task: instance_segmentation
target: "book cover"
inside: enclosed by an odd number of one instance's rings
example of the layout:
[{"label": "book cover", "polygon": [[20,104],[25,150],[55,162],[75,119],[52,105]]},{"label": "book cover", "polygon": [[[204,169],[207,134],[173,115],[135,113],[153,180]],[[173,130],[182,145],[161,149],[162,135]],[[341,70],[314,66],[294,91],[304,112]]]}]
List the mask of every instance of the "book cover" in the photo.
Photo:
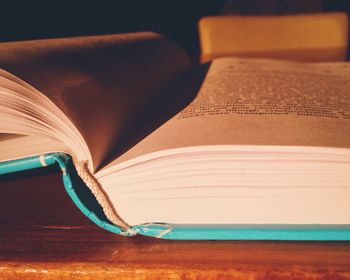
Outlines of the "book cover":
[{"label": "book cover", "polygon": [[100,211],[95,210],[101,207],[94,198],[87,199],[78,194],[74,186],[74,181],[79,179],[72,164],[70,156],[62,153],[54,153],[3,162],[0,162],[0,175],[32,169],[44,167],[55,164],[59,165],[62,173],[62,179],[63,185],[67,193],[79,210],[95,224],[100,227],[111,232],[125,236],[134,236],[138,234],[158,238],[181,240],[283,240],[318,241],[341,241],[350,240],[350,225],[243,225],[190,225],[155,223],[148,223],[131,227],[126,230],[119,227],[109,221]]}]

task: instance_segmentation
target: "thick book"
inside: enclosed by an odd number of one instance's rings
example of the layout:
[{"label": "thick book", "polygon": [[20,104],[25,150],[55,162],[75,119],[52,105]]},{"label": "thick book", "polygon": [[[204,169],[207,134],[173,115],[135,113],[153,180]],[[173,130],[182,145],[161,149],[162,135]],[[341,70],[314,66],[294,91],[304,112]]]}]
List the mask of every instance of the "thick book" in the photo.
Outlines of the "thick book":
[{"label": "thick book", "polygon": [[[139,234],[172,239],[255,239],[278,240],[350,240],[350,63],[304,63],[278,60],[258,59],[221,58],[205,64],[196,65],[181,48],[166,37],[152,33],[98,36],[5,43],[0,44],[0,170],[1,174],[58,164],[62,171],[64,185],[68,194],[82,212],[98,225],[113,232],[125,235]],[[98,214],[76,191],[74,182],[77,178],[83,181],[103,214]]]}]

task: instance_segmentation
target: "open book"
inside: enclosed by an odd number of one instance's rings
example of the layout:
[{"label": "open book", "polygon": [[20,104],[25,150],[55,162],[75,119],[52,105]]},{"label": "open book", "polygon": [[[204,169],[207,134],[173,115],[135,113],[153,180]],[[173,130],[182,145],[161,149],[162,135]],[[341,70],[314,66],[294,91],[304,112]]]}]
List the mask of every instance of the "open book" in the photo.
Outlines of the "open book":
[{"label": "open book", "polygon": [[[130,34],[6,43],[0,44],[0,167],[3,173],[20,170],[30,166],[46,166],[54,159],[58,161],[70,155],[77,173],[96,198],[108,220],[106,229],[117,228],[124,234],[140,233],[170,238],[237,239],[350,239],[350,125],[350,63],[303,63],[262,59],[221,58],[202,65],[195,65],[184,51],[169,39],[153,33]],[[67,170],[61,160],[62,172],[67,175]],[[77,201],[78,206],[83,208],[84,201]]]}]

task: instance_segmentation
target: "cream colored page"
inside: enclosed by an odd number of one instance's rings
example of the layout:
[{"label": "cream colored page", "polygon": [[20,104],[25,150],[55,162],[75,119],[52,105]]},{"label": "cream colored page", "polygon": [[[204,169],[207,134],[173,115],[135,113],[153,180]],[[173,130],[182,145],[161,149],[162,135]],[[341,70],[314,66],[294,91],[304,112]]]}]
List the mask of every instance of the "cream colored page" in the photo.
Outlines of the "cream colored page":
[{"label": "cream colored page", "polygon": [[59,152],[72,153],[64,144],[50,139],[46,139],[41,137],[5,134],[0,134],[0,162],[5,161],[32,156],[45,154],[52,152]]},{"label": "cream colored page", "polygon": [[286,145],[350,147],[350,65],[346,63],[332,63],[312,64],[256,59],[244,59],[228,58],[217,60],[213,62],[194,101],[174,117],[119,158],[113,164],[144,154],[165,149],[197,145],[235,144],[250,145]]},{"label": "cream colored page", "polygon": [[153,103],[163,91],[173,80],[191,67],[189,59],[183,50],[170,40],[162,36],[152,33],[136,33],[130,34],[96,36],[4,43],[0,43],[0,67],[24,80],[49,97],[69,118],[78,129],[87,143],[92,156],[95,167],[100,166],[124,140],[125,135],[129,134],[142,119],[142,115]]}]

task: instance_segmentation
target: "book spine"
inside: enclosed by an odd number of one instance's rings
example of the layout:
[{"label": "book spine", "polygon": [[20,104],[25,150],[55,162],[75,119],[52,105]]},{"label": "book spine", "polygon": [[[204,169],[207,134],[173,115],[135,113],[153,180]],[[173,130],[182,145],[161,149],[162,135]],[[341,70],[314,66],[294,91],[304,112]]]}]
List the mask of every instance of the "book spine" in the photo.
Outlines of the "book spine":
[{"label": "book spine", "polygon": [[124,228],[120,227],[109,221],[101,220],[94,212],[90,210],[80,198],[75,189],[72,178],[71,173],[70,163],[72,163],[72,159],[69,155],[62,153],[51,153],[42,155],[1,162],[0,163],[0,175],[28,170],[33,169],[45,167],[56,164],[58,164],[62,173],[63,184],[65,189],[69,196],[80,211],[94,223],[100,227],[104,228],[104,229],[114,233],[126,236],[132,236],[138,233],[130,227]]},{"label": "book spine", "polygon": [[130,227],[118,214],[113,204],[109,200],[102,187],[96,178],[91,173],[88,168],[87,162],[74,162],[74,165],[78,174],[85,184],[90,190],[102,208],[106,216],[112,223],[117,225],[127,231]]},{"label": "book spine", "polygon": [[[91,181],[97,181],[89,172],[85,164],[73,162],[72,158],[68,155],[63,153],[54,153],[46,155],[48,158],[52,157],[59,166],[62,172],[62,177],[64,186],[66,191],[74,203],[82,213],[94,223],[98,226],[104,229],[114,233],[126,236],[132,236],[137,234],[137,232],[133,231],[129,226],[121,227],[112,222],[108,221],[104,221],[99,218],[93,211],[90,211],[79,197],[75,190],[69,166],[70,161],[76,169],[77,173],[86,185],[86,186],[91,192],[92,188],[92,184]],[[96,191],[92,192],[100,206],[102,201],[98,201],[96,195]],[[100,189],[99,192],[103,192]]]}]

